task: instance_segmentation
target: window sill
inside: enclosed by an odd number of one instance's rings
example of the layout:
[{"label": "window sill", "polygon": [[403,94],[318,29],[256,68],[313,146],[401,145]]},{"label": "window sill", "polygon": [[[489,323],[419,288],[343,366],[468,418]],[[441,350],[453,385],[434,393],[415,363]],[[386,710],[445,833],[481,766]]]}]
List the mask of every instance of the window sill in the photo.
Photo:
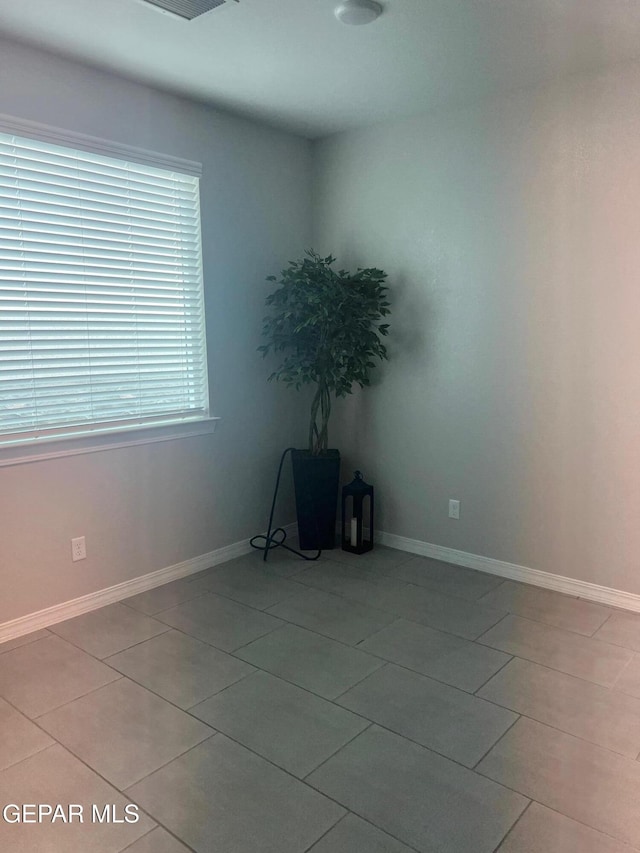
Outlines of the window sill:
[{"label": "window sill", "polygon": [[4,467],[32,462],[154,443],[176,440],[213,433],[220,419],[219,417],[210,417],[201,419],[143,426],[139,425],[123,429],[112,430],[108,429],[61,437],[36,439],[11,445],[0,445],[0,467]]}]

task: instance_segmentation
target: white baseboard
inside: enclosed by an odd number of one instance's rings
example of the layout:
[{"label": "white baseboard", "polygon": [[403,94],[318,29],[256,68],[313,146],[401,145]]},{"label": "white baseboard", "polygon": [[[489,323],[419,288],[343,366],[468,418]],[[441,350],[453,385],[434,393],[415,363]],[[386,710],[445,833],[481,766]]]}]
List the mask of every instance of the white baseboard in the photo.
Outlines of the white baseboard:
[{"label": "white baseboard", "polygon": [[375,540],[389,547],[492,574],[505,578],[534,585],[603,604],[640,613],[640,595],[511,563],[417,540],[385,532],[378,532]]},{"label": "white baseboard", "polygon": [[[17,638],[35,631],[113,603],[164,584],[196,573],[216,565],[249,553],[253,550],[247,539],[120,583],[0,624],[0,643]],[[295,533],[296,525],[289,525],[284,528],[290,534]]]},{"label": "white baseboard", "polygon": [[[247,539],[109,587],[0,624],[0,643],[16,638],[162,585],[168,582],[182,578],[251,552],[252,548]],[[508,579],[527,583],[607,605],[640,613],[640,595],[627,592],[495,559],[384,532],[376,534],[376,541],[389,547],[492,574]],[[288,535],[295,535],[296,524],[285,526]]]}]

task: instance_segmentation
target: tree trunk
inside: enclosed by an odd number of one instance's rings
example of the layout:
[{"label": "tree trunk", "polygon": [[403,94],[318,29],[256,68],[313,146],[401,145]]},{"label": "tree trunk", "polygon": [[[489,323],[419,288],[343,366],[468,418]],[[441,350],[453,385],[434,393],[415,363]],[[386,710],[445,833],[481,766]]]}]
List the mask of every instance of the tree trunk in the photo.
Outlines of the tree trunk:
[{"label": "tree trunk", "polygon": [[309,432],[309,450],[314,456],[324,452],[328,449],[328,424],[331,411],[331,399],[330,390],[324,385],[318,385],[317,390],[312,402]]}]

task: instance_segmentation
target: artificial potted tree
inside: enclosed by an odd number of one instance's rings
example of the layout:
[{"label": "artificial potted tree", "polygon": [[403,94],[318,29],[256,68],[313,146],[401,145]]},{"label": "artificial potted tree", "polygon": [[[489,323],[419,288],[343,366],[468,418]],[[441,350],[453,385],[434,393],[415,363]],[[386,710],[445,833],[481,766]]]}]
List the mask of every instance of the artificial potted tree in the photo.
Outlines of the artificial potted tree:
[{"label": "artificial potted tree", "polygon": [[380,322],[389,312],[385,272],[375,268],[358,268],[356,274],[332,269],[335,260],[332,256],[322,257],[311,249],[302,260],[291,261],[280,277],[270,276],[266,279],[279,285],[265,300],[271,312],[264,320],[263,334],[267,342],[258,349],[266,356],[273,352],[283,360],[268,378],[298,389],[308,384],[316,387],[311,406],[307,448],[292,451],[292,460],[300,546],[303,550],[333,548],[335,544],[335,526],[339,483],[340,451],[328,447],[328,428],[333,396],[342,398],[351,393],[354,383],[362,387],[370,384],[370,374],[376,359],[385,360],[388,354],[381,338],[388,334],[388,324]]}]

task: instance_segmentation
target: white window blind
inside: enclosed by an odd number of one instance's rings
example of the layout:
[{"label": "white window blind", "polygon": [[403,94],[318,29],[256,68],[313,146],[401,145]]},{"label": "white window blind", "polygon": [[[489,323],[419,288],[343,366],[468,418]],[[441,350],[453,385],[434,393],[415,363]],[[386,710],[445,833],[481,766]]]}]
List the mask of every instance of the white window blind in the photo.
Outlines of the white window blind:
[{"label": "white window blind", "polygon": [[208,416],[208,399],[200,239],[199,180],[193,176],[0,132],[0,442],[15,441]]}]

